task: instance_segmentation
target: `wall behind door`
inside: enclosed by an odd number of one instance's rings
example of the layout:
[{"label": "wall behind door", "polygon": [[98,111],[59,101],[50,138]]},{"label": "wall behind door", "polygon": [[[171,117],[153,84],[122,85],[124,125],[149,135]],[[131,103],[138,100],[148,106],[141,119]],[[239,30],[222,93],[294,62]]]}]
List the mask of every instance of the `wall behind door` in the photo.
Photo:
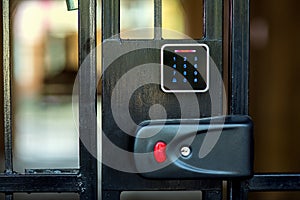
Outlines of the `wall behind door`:
[{"label": "wall behind door", "polygon": [[[250,113],[254,120],[255,126],[255,172],[300,172],[300,161],[299,157],[300,153],[300,136],[299,132],[300,128],[300,53],[299,49],[300,45],[300,2],[296,0],[266,0],[262,1],[256,0],[251,0],[251,58],[250,99]],[[268,193],[251,195],[252,199],[270,199],[274,200],[283,199],[300,199],[300,193]]]}]

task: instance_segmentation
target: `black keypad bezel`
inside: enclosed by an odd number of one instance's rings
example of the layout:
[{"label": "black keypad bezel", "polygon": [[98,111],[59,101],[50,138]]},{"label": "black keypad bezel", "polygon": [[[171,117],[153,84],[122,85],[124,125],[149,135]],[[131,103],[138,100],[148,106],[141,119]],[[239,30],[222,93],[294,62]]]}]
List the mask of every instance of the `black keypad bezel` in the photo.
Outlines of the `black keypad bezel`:
[{"label": "black keypad bezel", "polygon": [[161,87],[163,91],[168,92],[207,92],[209,85],[209,68],[208,70],[209,62],[209,47],[205,44],[200,44],[168,44],[164,45],[161,49]]}]

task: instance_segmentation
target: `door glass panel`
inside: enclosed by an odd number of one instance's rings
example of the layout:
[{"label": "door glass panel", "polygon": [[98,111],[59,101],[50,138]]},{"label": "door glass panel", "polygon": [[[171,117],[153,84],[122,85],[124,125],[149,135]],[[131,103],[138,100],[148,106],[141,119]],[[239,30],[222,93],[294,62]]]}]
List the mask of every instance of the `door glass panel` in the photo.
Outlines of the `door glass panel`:
[{"label": "door glass panel", "polygon": [[[148,29],[154,27],[154,4],[153,0],[120,0],[120,27],[121,33],[120,35],[122,39],[151,39],[154,37],[154,33],[152,29]],[[132,31],[136,29],[140,30],[138,31]]]},{"label": "door glass panel", "polygon": [[194,39],[202,39],[204,32],[204,5],[202,0],[162,0],[162,14],[163,38],[168,39],[185,39],[188,37]]},{"label": "door glass panel", "polygon": [[14,150],[15,170],[21,172],[25,169],[36,168],[78,168],[78,146],[79,140],[78,136],[72,108],[72,96],[74,81],[77,73],[78,65],[78,33],[77,29],[78,23],[78,16],[76,11],[68,12],[65,1],[48,1],[32,0],[30,1],[18,1],[12,21],[13,28],[12,33],[13,40],[14,86],[14,126]]}]

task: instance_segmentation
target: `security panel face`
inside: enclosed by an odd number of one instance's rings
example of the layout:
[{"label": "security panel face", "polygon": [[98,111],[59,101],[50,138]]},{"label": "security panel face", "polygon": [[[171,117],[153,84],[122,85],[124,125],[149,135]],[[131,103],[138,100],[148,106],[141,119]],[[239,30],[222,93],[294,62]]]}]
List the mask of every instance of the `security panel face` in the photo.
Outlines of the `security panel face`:
[{"label": "security panel face", "polygon": [[209,47],[205,44],[200,44],[165,44],[161,49],[161,89],[165,92],[206,92],[209,88]]}]

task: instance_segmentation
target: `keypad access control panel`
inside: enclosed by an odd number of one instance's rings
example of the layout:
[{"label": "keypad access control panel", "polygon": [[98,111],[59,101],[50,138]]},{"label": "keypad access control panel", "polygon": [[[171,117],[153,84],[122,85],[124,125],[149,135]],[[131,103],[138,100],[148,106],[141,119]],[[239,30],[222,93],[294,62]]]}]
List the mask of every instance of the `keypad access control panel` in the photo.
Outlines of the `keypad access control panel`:
[{"label": "keypad access control panel", "polygon": [[205,44],[200,44],[165,44],[161,49],[161,89],[165,92],[206,92],[209,88],[209,47]]}]

